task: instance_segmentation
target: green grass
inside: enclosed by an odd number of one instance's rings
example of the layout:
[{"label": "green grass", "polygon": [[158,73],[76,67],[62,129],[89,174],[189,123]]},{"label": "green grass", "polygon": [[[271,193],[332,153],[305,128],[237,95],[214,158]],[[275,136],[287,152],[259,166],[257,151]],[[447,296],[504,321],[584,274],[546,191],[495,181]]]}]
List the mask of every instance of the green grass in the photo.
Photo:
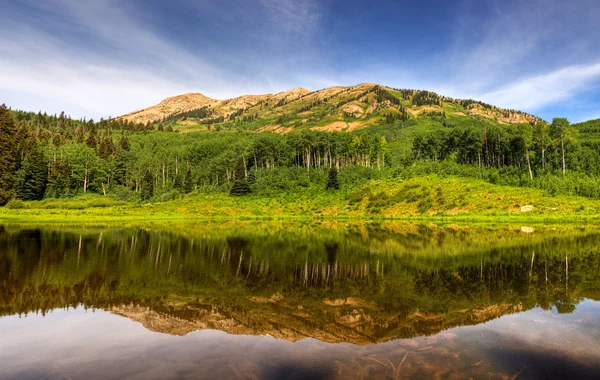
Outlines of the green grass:
[{"label": "green grass", "polygon": [[[232,197],[225,193],[193,193],[170,202],[144,203],[118,201],[108,196],[90,195],[67,199],[50,199],[33,202],[14,201],[0,209],[0,221],[41,222],[73,222],[147,220],[288,218],[295,219],[358,219],[379,220],[383,219],[499,221],[529,222],[534,223],[569,221],[591,221],[600,220],[600,202],[591,199],[574,196],[550,196],[547,192],[537,189],[494,185],[478,179],[451,176],[447,177],[428,175],[409,179],[395,178],[371,181],[366,184],[343,189],[336,192],[327,192],[312,186],[265,195],[253,194],[242,197]],[[535,209],[528,213],[521,212],[521,206],[532,205]]]}]

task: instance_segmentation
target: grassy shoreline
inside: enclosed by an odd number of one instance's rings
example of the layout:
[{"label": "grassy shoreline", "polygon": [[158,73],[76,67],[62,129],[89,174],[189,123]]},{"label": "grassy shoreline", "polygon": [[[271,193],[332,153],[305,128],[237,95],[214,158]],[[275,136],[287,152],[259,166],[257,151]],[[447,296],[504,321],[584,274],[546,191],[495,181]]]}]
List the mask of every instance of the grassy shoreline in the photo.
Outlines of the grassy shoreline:
[{"label": "grassy shoreline", "polygon": [[[232,197],[224,193],[193,193],[172,201],[156,203],[141,203],[120,201],[109,196],[89,195],[65,199],[46,199],[41,201],[27,202],[15,201],[0,209],[0,222],[71,223],[106,222],[180,221],[225,220],[347,220],[386,221],[390,220],[441,223],[463,222],[518,223],[540,224],[545,223],[600,222],[600,202],[587,198],[575,196],[551,196],[541,190],[536,189],[493,185],[480,180],[458,177],[427,176],[408,179],[393,179],[370,182],[364,185],[333,192],[326,192],[311,188],[300,189],[295,193],[253,194],[242,197]],[[533,212],[521,212],[521,206],[533,205]]]}]

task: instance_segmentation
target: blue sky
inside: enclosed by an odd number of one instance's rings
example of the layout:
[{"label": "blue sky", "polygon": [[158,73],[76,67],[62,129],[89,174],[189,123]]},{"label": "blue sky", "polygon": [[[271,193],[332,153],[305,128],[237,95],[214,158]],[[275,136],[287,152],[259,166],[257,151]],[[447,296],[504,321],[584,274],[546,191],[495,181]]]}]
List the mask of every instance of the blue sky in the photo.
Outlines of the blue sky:
[{"label": "blue sky", "polygon": [[0,0],[0,101],[14,108],[55,113],[63,110],[74,117],[102,117],[115,116],[157,103],[166,97],[188,92],[198,92],[219,99],[246,94],[272,93],[298,87],[315,90],[333,85],[348,85],[370,82],[396,87],[431,90],[447,96],[478,99],[503,107],[523,110],[548,119],[562,115],[574,122],[600,117],[600,2],[596,0],[422,0],[418,1],[292,0],[169,0]]}]

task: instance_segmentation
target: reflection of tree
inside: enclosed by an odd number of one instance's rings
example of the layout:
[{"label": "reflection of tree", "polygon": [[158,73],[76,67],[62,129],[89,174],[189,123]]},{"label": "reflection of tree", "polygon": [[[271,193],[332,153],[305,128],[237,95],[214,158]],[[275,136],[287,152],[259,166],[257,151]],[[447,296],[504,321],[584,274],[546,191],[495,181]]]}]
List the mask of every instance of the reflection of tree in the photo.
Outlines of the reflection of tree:
[{"label": "reflection of tree", "polygon": [[331,242],[329,243],[325,243],[325,249],[327,253],[327,262],[331,265],[335,264],[335,263],[337,259],[337,253],[339,246],[339,244],[335,242]]},{"label": "reflection of tree", "polygon": [[[598,299],[599,269],[598,238],[594,236],[527,244],[496,247],[482,244],[477,253],[445,256],[386,255],[373,248],[373,240],[365,239],[363,234],[344,235],[338,238],[313,236],[294,237],[241,235],[217,237],[185,237],[167,232],[130,229],[71,232],[32,230],[0,231],[0,314],[4,315],[82,305],[92,308],[108,308],[121,305],[141,305],[166,315],[175,315],[179,318],[199,318],[207,313],[201,311],[212,307],[249,321],[255,310],[278,306],[267,315],[285,319],[280,313],[297,313],[299,305],[312,314],[339,321],[354,321],[375,340],[380,336],[414,336],[432,333],[453,325],[476,323],[508,313],[539,306],[546,308],[556,307],[559,312],[572,312],[583,297]],[[412,245],[415,250],[428,250],[433,245],[456,244],[467,237],[465,232],[438,233],[421,227],[414,234],[410,243],[403,237],[392,237],[395,247]],[[168,299],[175,295],[181,299],[174,307]],[[565,260],[565,247],[572,251]],[[311,321],[317,326],[326,322]]]}]

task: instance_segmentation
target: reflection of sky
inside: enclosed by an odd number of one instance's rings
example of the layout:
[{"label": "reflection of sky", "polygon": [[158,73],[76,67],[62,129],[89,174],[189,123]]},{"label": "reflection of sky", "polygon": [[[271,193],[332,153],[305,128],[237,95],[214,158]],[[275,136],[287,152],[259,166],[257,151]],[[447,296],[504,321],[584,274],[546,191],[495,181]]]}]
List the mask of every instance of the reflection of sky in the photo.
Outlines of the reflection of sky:
[{"label": "reflection of sky", "polygon": [[436,374],[465,373],[475,376],[494,374],[512,375],[521,370],[524,377],[535,377],[537,373],[559,374],[568,370],[571,376],[591,376],[600,370],[600,303],[588,300],[581,303],[573,314],[558,314],[555,310],[545,311],[538,308],[522,313],[510,315],[479,325],[452,329],[430,337],[394,341],[362,347],[346,344],[328,344],[312,339],[305,339],[295,343],[264,336],[236,336],[213,330],[200,331],[181,337],[151,332],[138,323],[104,311],[56,310],[46,315],[13,316],[0,319],[0,378],[29,378],[50,376],[67,376],[77,378],[131,378],[203,376],[212,378],[297,376],[308,377],[336,376],[344,377],[387,372],[432,376]]}]

